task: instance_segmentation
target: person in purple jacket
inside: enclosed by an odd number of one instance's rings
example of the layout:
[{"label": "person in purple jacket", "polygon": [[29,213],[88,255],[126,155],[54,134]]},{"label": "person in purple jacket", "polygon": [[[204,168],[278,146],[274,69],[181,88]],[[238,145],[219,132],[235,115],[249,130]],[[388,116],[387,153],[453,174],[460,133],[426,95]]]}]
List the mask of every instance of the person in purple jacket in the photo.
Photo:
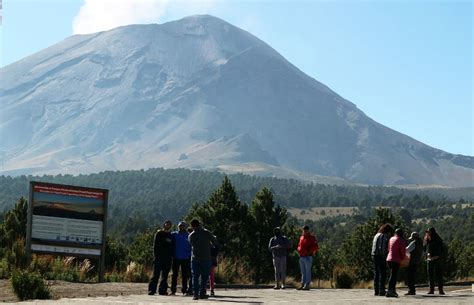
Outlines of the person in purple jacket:
[{"label": "person in purple jacket", "polygon": [[180,221],[178,225],[178,231],[171,232],[175,243],[175,254],[172,267],[173,274],[172,272],[171,294],[175,296],[177,289],[177,280],[180,267],[181,269],[181,278],[182,282],[181,291],[185,296],[188,292],[188,280],[190,276],[191,271],[190,267],[191,251],[191,246],[188,240],[189,234],[187,230],[188,225],[184,221]]}]

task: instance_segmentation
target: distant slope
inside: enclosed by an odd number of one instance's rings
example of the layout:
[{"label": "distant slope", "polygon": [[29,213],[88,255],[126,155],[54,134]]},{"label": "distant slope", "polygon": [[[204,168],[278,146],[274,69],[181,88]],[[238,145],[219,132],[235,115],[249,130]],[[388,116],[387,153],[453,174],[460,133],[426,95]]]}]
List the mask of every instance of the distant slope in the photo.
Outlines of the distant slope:
[{"label": "distant slope", "polygon": [[386,127],[369,118],[353,104],[298,69],[265,43],[248,33],[212,16],[193,16],[165,24],[133,25],[88,35],[76,35],[0,70],[0,156],[1,172],[14,175],[36,173],[88,173],[106,170],[143,169],[156,167],[175,168],[210,169],[313,180],[328,176],[331,182],[375,184],[412,184],[458,186],[474,186],[474,157],[455,155],[433,148]]}]

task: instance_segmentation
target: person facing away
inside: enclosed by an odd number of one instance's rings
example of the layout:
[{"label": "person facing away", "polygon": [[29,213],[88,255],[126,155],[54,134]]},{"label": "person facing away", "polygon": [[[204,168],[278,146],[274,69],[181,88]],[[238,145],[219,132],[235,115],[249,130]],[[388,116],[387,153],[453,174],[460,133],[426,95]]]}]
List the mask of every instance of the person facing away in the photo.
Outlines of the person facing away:
[{"label": "person facing away", "polygon": [[422,257],[423,251],[423,242],[419,236],[418,232],[412,232],[410,237],[408,241],[409,245],[406,248],[406,252],[410,254],[410,259],[406,274],[407,284],[409,291],[404,295],[416,295],[416,289],[415,285],[416,279],[417,266],[420,261]]},{"label": "person facing away", "polygon": [[389,250],[386,261],[390,270],[390,275],[387,294],[386,293],[386,297],[398,297],[398,294],[396,292],[396,283],[401,261],[405,258],[406,254],[406,244],[403,238],[403,232],[401,228],[396,228],[394,236],[390,238],[389,243]]},{"label": "person facing away", "polygon": [[273,231],[275,236],[270,239],[268,248],[272,253],[274,270],[275,274],[275,284],[274,289],[285,289],[285,284],[287,264],[287,259],[288,251],[291,247],[291,243],[282,233],[280,228],[276,227]]},{"label": "person facing away", "polygon": [[299,260],[300,267],[302,279],[301,286],[297,290],[310,290],[311,280],[311,272],[313,260],[313,257],[319,249],[316,237],[310,234],[309,226],[305,225],[302,230],[302,234],[299,241],[297,249],[300,257]]},{"label": "person facing away", "polygon": [[170,220],[166,220],[163,225],[162,229],[157,231],[155,235],[154,242],[154,266],[153,275],[150,281],[148,288],[148,294],[153,295],[156,293],[158,281],[161,274],[161,280],[158,291],[160,295],[167,295],[168,284],[167,283],[168,275],[171,268],[173,258],[175,251],[175,245],[174,240],[170,232],[172,224]]},{"label": "person facing away", "polygon": [[210,285],[210,292],[211,296],[214,296],[215,294],[214,290],[215,286],[215,271],[218,265],[217,257],[219,252],[219,248],[217,245],[213,245],[212,247],[211,245],[211,266],[209,279]]},{"label": "person facing away", "polygon": [[205,291],[209,275],[212,257],[211,254],[211,245],[217,245],[216,237],[209,231],[201,226],[199,220],[195,219],[191,223],[193,231],[189,236],[189,241],[192,247],[191,268],[192,272],[194,293],[193,300],[204,299],[208,298]]},{"label": "person facing away", "polygon": [[372,249],[371,253],[373,262],[374,270],[374,296],[385,296],[386,294],[385,288],[386,280],[386,271],[387,265],[386,260],[388,253],[388,246],[390,237],[392,236],[394,231],[393,227],[389,224],[384,224],[379,228],[378,233],[374,236],[372,245]]},{"label": "person facing away", "polygon": [[177,289],[177,280],[179,272],[179,269],[181,269],[181,291],[183,295],[188,293],[188,281],[190,277],[191,269],[190,270],[191,250],[191,246],[188,240],[189,234],[187,230],[188,225],[184,221],[180,221],[178,225],[178,231],[171,232],[175,243],[175,254],[172,267],[173,274],[172,272],[171,294],[175,296]]},{"label": "person facing away", "polygon": [[444,295],[443,284],[443,274],[442,276],[443,268],[443,258],[445,250],[443,242],[441,238],[436,231],[435,228],[431,227],[425,233],[425,249],[427,265],[427,269],[429,282],[429,290],[428,294],[434,294],[435,284],[435,279],[437,283],[440,295]]}]

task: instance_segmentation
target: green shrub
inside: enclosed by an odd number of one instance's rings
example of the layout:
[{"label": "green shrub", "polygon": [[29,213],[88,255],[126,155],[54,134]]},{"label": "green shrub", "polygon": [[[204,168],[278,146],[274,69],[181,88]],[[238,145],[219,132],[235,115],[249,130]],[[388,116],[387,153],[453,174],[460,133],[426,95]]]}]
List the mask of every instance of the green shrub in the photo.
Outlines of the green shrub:
[{"label": "green shrub", "polygon": [[20,271],[14,271],[12,274],[11,281],[14,292],[20,300],[37,299],[51,299],[51,293],[49,287],[46,286],[40,274],[36,272]]},{"label": "green shrub", "polygon": [[4,258],[0,260],[0,279],[5,279],[9,278],[10,274],[10,270],[8,262],[6,259],[7,258]]},{"label": "green shrub", "polygon": [[355,277],[352,271],[351,271],[346,267],[341,267],[339,266],[335,268],[334,269],[333,277],[335,282],[336,288],[337,288],[351,289],[355,282]]}]

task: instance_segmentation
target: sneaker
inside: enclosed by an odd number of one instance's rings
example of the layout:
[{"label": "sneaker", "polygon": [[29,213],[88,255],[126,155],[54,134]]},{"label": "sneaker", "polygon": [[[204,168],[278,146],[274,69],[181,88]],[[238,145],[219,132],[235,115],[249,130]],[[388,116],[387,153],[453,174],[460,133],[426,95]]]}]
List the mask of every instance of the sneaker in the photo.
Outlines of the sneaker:
[{"label": "sneaker", "polygon": [[168,295],[175,296],[176,294],[176,292],[172,292]]},{"label": "sneaker", "polygon": [[280,286],[276,285],[272,288],[275,290],[279,290],[280,288]]},{"label": "sneaker", "polygon": [[408,292],[403,295],[409,296],[407,295],[415,295],[417,294],[413,291],[408,291]]},{"label": "sneaker", "polygon": [[445,295],[445,292],[441,290],[440,292],[439,290],[439,295]]},{"label": "sneaker", "polygon": [[199,299],[197,295],[194,295],[193,298],[193,300],[198,300]]},{"label": "sneaker", "polygon": [[378,294],[378,296],[386,296],[386,291],[380,291]]},{"label": "sneaker", "polygon": [[149,290],[148,295],[155,295],[155,292],[150,291]]},{"label": "sneaker", "polygon": [[204,295],[200,295],[199,298],[200,299],[208,299],[208,295],[206,294],[202,294]]},{"label": "sneaker", "polygon": [[399,295],[394,292],[390,291],[386,293],[386,297],[390,297],[397,298],[398,296]]},{"label": "sneaker", "polygon": [[283,284],[280,289],[282,289],[282,290],[286,288]]},{"label": "sneaker", "polygon": [[433,293],[435,292],[431,290],[426,294],[431,295],[435,294]]},{"label": "sneaker", "polygon": [[299,290],[303,290],[304,288],[304,286],[301,286],[295,289]]},{"label": "sneaker", "polygon": [[214,290],[211,290],[210,295],[211,296],[215,296]]},{"label": "sneaker", "polygon": [[310,290],[310,285],[305,285],[303,288],[303,290]]}]

